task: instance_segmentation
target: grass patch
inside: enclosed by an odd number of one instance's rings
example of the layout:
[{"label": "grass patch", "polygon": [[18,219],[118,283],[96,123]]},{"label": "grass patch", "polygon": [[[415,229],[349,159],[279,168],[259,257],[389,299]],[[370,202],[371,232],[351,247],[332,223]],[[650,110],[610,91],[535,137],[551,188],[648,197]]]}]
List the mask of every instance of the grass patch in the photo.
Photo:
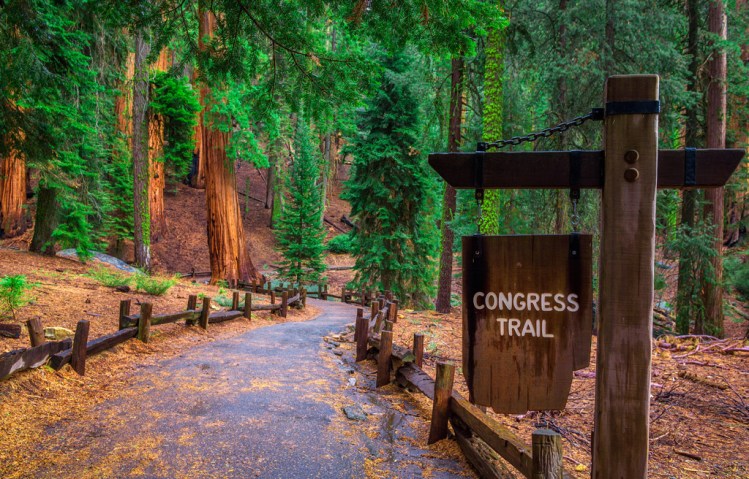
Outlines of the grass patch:
[{"label": "grass patch", "polygon": [[164,294],[178,282],[175,278],[164,278],[142,274],[135,275],[135,285],[136,289],[151,295],[160,296]]},{"label": "grass patch", "polygon": [[114,288],[124,286],[129,286],[133,280],[132,275],[117,271],[104,267],[100,267],[89,270],[86,275],[104,286]]}]

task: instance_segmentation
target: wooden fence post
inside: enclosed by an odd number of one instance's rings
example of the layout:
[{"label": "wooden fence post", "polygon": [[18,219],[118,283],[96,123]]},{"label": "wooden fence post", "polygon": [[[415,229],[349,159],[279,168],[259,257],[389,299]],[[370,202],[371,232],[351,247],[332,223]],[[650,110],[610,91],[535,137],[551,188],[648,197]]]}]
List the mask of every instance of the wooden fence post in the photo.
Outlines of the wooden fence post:
[{"label": "wooden fence post", "polygon": [[413,340],[413,353],[415,357],[415,363],[420,369],[423,364],[424,342],[424,337],[422,333],[415,333]]},{"label": "wooden fence post", "polygon": [[251,320],[252,302],[252,294],[250,293],[245,293],[245,294],[244,317],[249,320]]},{"label": "wooden fence post", "polygon": [[630,113],[659,99],[659,78],[655,75],[612,76],[606,83],[607,112],[618,106],[625,114],[608,114],[604,120],[605,158],[602,216],[599,317],[595,418],[592,452],[593,462],[592,479],[614,478],[643,479],[647,477],[649,438],[649,413],[655,233],[655,211],[658,141],[658,114]]},{"label": "wooden fence post", "polygon": [[384,386],[390,383],[390,372],[392,348],[393,335],[392,331],[383,331],[381,334],[380,345],[378,359],[378,367],[376,383],[376,387]]},{"label": "wooden fence post", "polygon": [[303,286],[300,290],[300,295],[301,300],[302,308],[306,308],[307,292],[306,288],[304,287]]},{"label": "wooden fence post", "polygon": [[37,318],[28,319],[26,323],[30,338],[30,343],[32,347],[38,346],[43,344],[46,342],[42,325],[41,320]]},{"label": "wooden fence post", "polygon": [[379,311],[379,308],[377,303],[376,302],[372,302],[370,308],[370,318],[371,320],[375,318],[375,317]]},{"label": "wooden fence post", "polygon": [[[197,311],[197,299],[198,299],[197,295],[189,295],[188,298],[187,311]],[[185,325],[190,326],[197,324],[197,320],[192,318],[187,318]]]},{"label": "wooden fence post", "polygon": [[447,437],[449,413],[449,403],[453,388],[455,364],[447,362],[437,362],[433,406],[428,444],[432,444]]},{"label": "wooden fence post", "polygon": [[137,338],[144,343],[148,343],[150,338],[150,331],[152,311],[152,303],[141,303],[140,312],[140,317],[138,321],[138,327]]},{"label": "wooden fence post", "polygon": [[234,311],[238,311],[239,309],[240,298],[239,293],[238,291],[234,291],[232,297],[232,305],[231,310]]},{"label": "wooden fence post", "polygon": [[347,291],[345,286],[342,287],[341,296],[341,301],[342,303],[346,303],[348,302],[346,299],[346,291]]},{"label": "wooden fence post", "polygon": [[211,297],[205,296],[203,299],[202,310],[199,319],[199,326],[204,329],[207,329],[210,313]]},{"label": "wooden fence post", "polygon": [[[363,316],[363,308],[358,308],[357,313],[357,318],[356,329],[358,334],[356,338],[356,361],[358,362],[366,359],[368,348],[369,326],[369,320]],[[361,311],[361,316],[358,312]]]},{"label": "wooden fence post", "polygon": [[269,293],[270,297],[270,301],[272,305],[275,304],[275,291],[271,289]]},{"label": "wooden fence post", "polygon": [[397,300],[392,300],[390,304],[389,315],[389,320],[394,323],[397,323],[398,301]]},{"label": "wooden fence post", "polygon": [[328,285],[324,283],[323,288],[322,299],[325,300],[329,299],[328,298]]},{"label": "wooden fence post", "polygon": [[121,330],[126,327],[125,321],[126,322],[125,318],[130,314],[131,303],[130,299],[120,300],[119,323],[119,329]]},{"label": "wooden fence post", "polygon": [[85,365],[90,324],[88,320],[80,320],[77,324],[72,347],[71,362],[71,366],[79,375],[83,376],[85,373]]},{"label": "wooden fence post", "polygon": [[537,429],[532,434],[532,470],[530,479],[563,479],[563,459],[561,437],[559,433],[549,429]]},{"label": "wooden fence post", "polygon": [[281,304],[281,317],[285,318],[287,317],[288,309],[288,293],[289,292],[285,291],[282,293]]}]

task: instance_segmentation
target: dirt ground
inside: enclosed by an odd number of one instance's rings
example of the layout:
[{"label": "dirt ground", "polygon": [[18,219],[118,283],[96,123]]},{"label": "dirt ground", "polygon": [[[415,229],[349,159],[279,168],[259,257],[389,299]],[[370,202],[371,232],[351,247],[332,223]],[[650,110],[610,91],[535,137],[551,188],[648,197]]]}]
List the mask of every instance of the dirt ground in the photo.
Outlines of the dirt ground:
[{"label": "dirt ground", "polygon": [[[723,349],[747,344],[739,339],[712,342],[691,338],[664,337],[653,342],[650,461],[650,476],[670,478],[749,478],[749,457],[746,452],[749,429],[749,357],[747,353],[722,353]],[[596,344],[594,339],[590,368],[575,373],[567,407],[562,411],[536,412],[514,416],[489,413],[530,445],[531,432],[537,427],[545,425],[563,434],[563,447],[566,469],[579,478],[590,477],[590,453],[595,397],[595,362]],[[448,360],[457,363],[455,387],[466,398],[468,393],[461,365],[461,338],[462,320],[460,310],[456,308],[449,314],[403,310],[394,328],[394,343],[410,348],[415,332],[425,335],[425,370],[434,377],[435,362]]]}]

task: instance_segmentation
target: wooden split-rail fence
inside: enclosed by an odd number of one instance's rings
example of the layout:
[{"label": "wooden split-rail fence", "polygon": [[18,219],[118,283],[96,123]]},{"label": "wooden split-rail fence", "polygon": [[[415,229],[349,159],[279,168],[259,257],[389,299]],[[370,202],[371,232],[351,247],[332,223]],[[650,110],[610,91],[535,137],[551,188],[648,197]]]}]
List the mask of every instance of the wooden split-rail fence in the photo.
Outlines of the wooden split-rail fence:
[{"label": "wooden split-rail fence", "polygon": [[273,282],[264,277],[259,283],[255,281],[249,282],[238,282],[237,286],[251,292],[262,294],[275,294],[285,291],[290,291],[296,293],[304,290],[307,297],[325,300],[337,300],[341,302],[352,304],[358,304],[364,306],[369,306],[378,296],[378,292],[363,291],[356,291],[343,287],[340,294],[336,294],[330,291],[329,285],[324,283],[302,286],[292,283],[281,283],[273,287]]},{"label": "wooden split-rail fence", "polygon": [[561,436],[558,432],[548,429],[537,429],[532,433],[532,445],[527,445],[516,435],[453,390],[455,366],[452,362],[436,362],[436,380],[422,370],[424,355],[424,336],[418,333],[414,335],[412,349],[393,344],[393,328],[397,320],[398,302],[388,295],[377,298],[372,302],[369,316],[364,316],[364,308],[357,308],[355,336],[357,362],[373,357],[377,362],[376,386],[381,387],[391,383],[393,376],[400,385],[410,390],[420,392],[433,401],[432,415],[428,440],[429,445],[448,436],[448,422],[452,425],[456,439],[465,456],[483,478],[499,479],[506,476],[495,466],[499,457],[528,479],[561,479],[569,476],[563,469]]},{"label": "wooden split-rail fence", "polygon": [[121,300],[119,312],[119,331],[88,341],[90,324],[88,320],[78,321],[73,339],[46,342],[41,321],[37,318],[26,321],[32,347],[11,351],[0,355],[0,379],[4,379],[14,373],[48,364],[57,371],[69,363],[79,375],[84,375],[86,358],[112,348],[132,338],[136,338],[144,342],[149,342],[152,327],[184,320],[187,326],[199,325],[202,329],[207,329],[209,324],[227,321],[243,317],[250,321],[252,311],[267,311],[286,318],[289,307],[296,305],[306,306],[306,295],[303,289],[290,297],[288,291],[282,291],[279,304],[272,295],[270,304],[253,304],[251,292],[245,293],[244,303],[240,304],[240,292],[233,291],[232,304],[230,310],[211,312],[212,297],[203,297],[201,307],[198,308],[198,295],[189,296],[186,310],[174,313],[153,314],[152,303],[141,303],[139,314],[130,314],[132,300]]}]

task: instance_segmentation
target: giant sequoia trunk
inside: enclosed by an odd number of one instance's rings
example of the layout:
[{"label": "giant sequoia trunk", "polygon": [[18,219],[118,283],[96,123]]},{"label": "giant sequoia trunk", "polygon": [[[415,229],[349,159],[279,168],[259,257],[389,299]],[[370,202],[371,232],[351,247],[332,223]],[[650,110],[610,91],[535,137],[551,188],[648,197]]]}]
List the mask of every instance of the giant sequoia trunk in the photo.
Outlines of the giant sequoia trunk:
[{"label": "giant sequoia trunk", "polygon": [[[437,311],[441,313],[449,313],[451,308],[451,298],[453,251],[454,233],[449,223],[454,217],[456,206],[456,190],[451,186],[446,184],[443,200],[443,211],[441,225],[442,233],[438,293],[435,305]],[[448,146],[448,151],[457,152],[461,141],[462,97],[463,73],[463,58],[452,59],[451,72],[451,89],[449,119]]]},{"label": "giant sequoia trunk", "polygon": [[[164,206],[165,172],[163,157],[164,135],[164,119],[160,116],[150,114],[149,121],[149,170],[150,184],[149,188],[151,229],[151,242],[158,242],[166,231],[167,225]],[[154,70],[163,72],[170,68],[170,51],[165,47],[160,53],[159,57],[153,66]]]},{"label": "giant sequoia trunk", "polygon": [[[201,147],[205,157],[205,180],[208,220],[207,227],[211,269],[211,283],[215,283],[219,280],[226,280],[234,284],[237,280],[246,281],[256,277],[256,271],[248,255],[236,185],[236,174],[233,162],[227,158],[226,151],[229,140],[229,134],[221,131],[213,124],[207,113],[210,109],[210,89],[204,84],[201,90],[201,102],[203,106]],[[204,50],[203,38],[213,36],[216,28],[216,18],[211,12],[200,9],[199,47]]]},{"label": "giant sequoia trunk", "polygon": [[[696,334],[709,333],[721,337],[723,333],[723,290],[721,285],[723,273],[722,261],[724,192],[723,188],[711,188],[705,190],[705,219],[713,222],[713,241],[714,255],[710,260],[712,272],[706,271],[702,280],[703,303],[705,310],[704,327],[695,326]],[[726,78],[727,60],[724,46],[715,46],[709,66],[709,83],[707,93],[707,148],[725,148],[726,128]],[[713,0],[709,7],[709,31],[724,42],[727,36],[727,23],[725,6],[722,0]]]},{"label": "giant sequoia trunk", "polygon": [[136,35],[135,42],[135,72],[133,86],[133,113],[132,148],[134,183],[133,187],[134,211],[134,231],[135,261],[136,265],[146,270],[150,270],[151,266],[150,243],[150,204],[149,191],[148,120],[147,113],[149,81],[148,68],[146,60],[150,50],[150,46],[144,37],[144,33],[141,29]]},{"label": "giant sequoia trunk", "polygon": [[0,237],[8,238],[17,236],[24,232],[26,228],[24,205],[26,198],[26,163],[24,157],[17,151],[11,150],[8,155],[0,158]]}]

